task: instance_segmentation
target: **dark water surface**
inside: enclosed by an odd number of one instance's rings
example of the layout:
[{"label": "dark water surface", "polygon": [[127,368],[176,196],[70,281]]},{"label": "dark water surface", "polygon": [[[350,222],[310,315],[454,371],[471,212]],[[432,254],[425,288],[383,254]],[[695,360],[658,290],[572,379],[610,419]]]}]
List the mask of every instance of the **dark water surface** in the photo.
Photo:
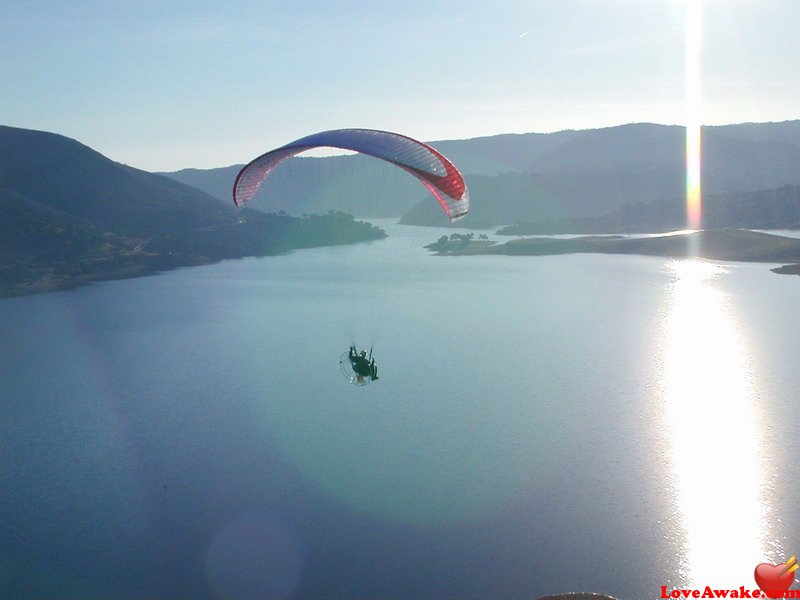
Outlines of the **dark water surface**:
[{"label": "dark water surface", "polygon": [[[565,591],[596,591],[629,600],[658,597],[661,586],[755,586],[751,576],[756,563],[786,561],[800,543],[797,399],[800,388],[800,278],[771,274],[767,266],[629,256],[433,257],[417,248],[441,235],[440,231],[400,227],[401,237],[347,249],[307,251],[284,257],[244,260],[0,302],[0,597],[41,599],[472,598],[532,598]],[[362,389],[346,384],[337,360],[351,339],[368,346],[374,333],[381,380]]]}]

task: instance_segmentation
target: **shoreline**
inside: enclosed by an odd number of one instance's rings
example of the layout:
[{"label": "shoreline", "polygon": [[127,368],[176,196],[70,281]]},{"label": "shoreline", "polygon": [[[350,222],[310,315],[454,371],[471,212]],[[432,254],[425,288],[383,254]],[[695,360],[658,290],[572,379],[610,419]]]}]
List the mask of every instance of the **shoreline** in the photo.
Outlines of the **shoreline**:
[{"label": "shoreline", "polygon": [[469,235],[439,240],[425,247],[440,256],[491,255],[526,256],[547,256],[577,253],[628,254],[682,258],[699,258],[732,262],[784,263],[771,271],[781,274],[800,274],[800,239],[741,229],[727,230],[706,230],[678,232],[672,235],[632,238],[616,235],[597,235],[567,238],[537,237],[525,237],[502,243],[490,241],[474,241]]}]

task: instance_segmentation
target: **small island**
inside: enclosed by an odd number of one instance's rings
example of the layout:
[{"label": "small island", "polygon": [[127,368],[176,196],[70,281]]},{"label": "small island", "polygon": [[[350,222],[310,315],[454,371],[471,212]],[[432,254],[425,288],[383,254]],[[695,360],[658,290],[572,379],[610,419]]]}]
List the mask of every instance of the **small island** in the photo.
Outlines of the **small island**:
[{"label": "small island", "polygon": [[800,264],[790,264],[792,265],[787,265],[780,267],[771,269],[772,272],[779,274],[791,274],[800,275]]},{"label": "small island", "polygon": [[512,240],[502,244],[484,239],[475,240],[473,234],[455,234],[443,237],[425,247],[443,256],[500,254],[505,255],[538,256],[579,253],[632,254],[673,257],[694,257],[726,261],[784,263],[788,265],[772,270],[777,273],[800,274],[800,239],[741,229],[723,230],[677,232],[649,237],[631,237],[615,235],[586,236],[571,238],[528,237]]}]

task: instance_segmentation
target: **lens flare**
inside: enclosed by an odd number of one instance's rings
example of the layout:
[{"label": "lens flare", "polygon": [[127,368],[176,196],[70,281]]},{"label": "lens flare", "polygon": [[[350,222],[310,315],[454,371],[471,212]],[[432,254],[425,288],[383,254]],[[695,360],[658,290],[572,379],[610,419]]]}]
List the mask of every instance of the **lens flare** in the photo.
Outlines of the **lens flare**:
[{"label": "lens flare", "polygon": [[686,118],[686,194],[687,228],[696,230],[701,228],[702,197],[701,190],[701,82],[700,69],[702,13],[700,0],[687,0],[685,19],[685,86]]}]

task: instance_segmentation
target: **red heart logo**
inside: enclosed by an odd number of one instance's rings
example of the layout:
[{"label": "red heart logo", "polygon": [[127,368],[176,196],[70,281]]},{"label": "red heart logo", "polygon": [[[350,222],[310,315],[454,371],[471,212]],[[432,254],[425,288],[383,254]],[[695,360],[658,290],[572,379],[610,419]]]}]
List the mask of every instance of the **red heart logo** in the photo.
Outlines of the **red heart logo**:
[{"label": "red heart logo", "polygon": [[780,598],[783,594],[792,584],[794,580],[794,573],[789,571],[786,564],[773,565],[768,563],[761,563],[756,567],[754,575],[756,583],[763,592],[770,598]]}]

